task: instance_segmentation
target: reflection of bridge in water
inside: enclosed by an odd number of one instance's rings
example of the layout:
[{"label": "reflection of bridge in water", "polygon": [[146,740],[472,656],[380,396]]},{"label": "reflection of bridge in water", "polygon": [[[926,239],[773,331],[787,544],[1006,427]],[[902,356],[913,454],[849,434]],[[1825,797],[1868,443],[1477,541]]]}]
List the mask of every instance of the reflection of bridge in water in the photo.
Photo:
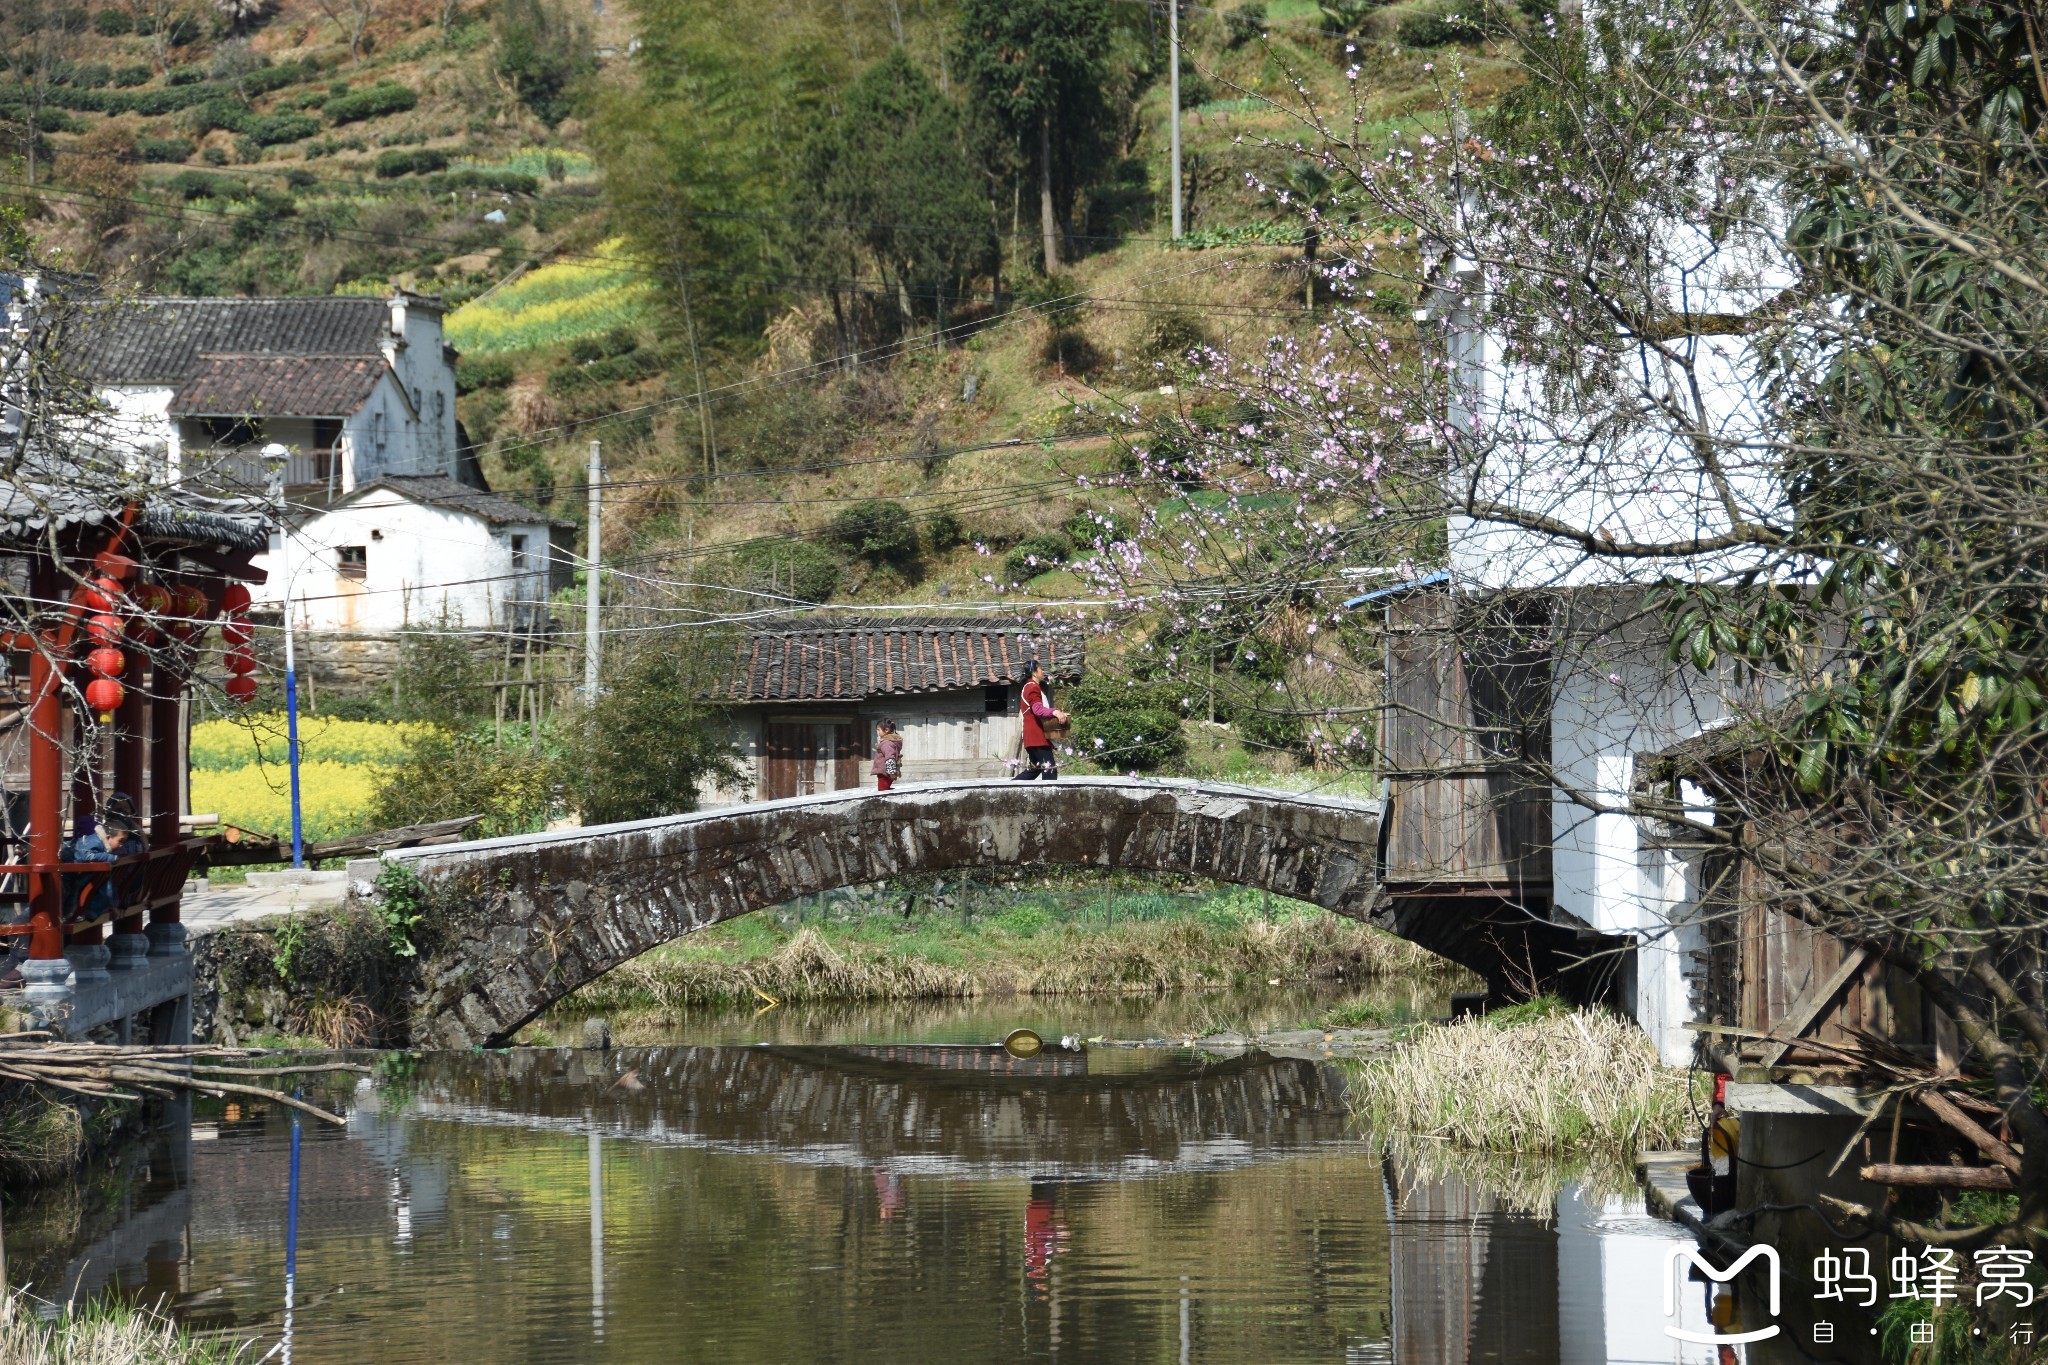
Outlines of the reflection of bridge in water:
[{"label": "reflection of bridge in water", "polygon": [[[982,1258],[974,1284],[999,1275],[1001,1242],[1043,1209],[1060,1236],[1050,1278],[1080,1311],[1105,1265],[1136,1272],[1102,1242],[1129,1230],[1103,1209],[1129,1210],[1121,1185],[1184,1177],[1164,1198],[1192,1210],[1229,1184],[1301,1162],[1327,1202],[1287,1240],[1285,1210],[1275,1207],[1260,1273],[1271,1278],[1276,1255],[1308,1283],[1341,1282],[1363,1293],[1377,1331],[1351,1343],[1349,1358],[1415,1365],[1585,1365],[1638,1358],[1694,1362],[1660,1335],[1658,1274],[1667,1237],[1628,1203],[1564,1195],[1541,1217],[1521,1214],[1457,1176],[1419,1177],[1349,1139],[1338,1073],[1308,1061],[1095,1050],[1018,1063],[991,1049],[760,1046],[420,1055],[410,1060],[407,1091],[361,1092],[346,1134],[309,1133],[299,1236],[364,1333],[402,1330],[370,1305],[401,1301],[412,1333],[422,1295],[480,1293],[508,1313],[535,1291],[530,1270],[580,1296],[598,1328],[662,1309],[623,1304],[687,1271],[662,1261],[676,1237],[723,1248],[734,1243],[700,1231],[775,1228],[822,1261],[885,1251],[885,1221],[919,1218],[920,1255]],[[31,1272],[53,1297],[106,1288],[169,1301],[191,1320],[269,1339],[276,1330],[288,1152],[286,1115],[243,1111],[241,1118],[171,1132],[154,1175]],[[717,1222],[722,1203],[756,1198],[767,1188],[795,1201],[792,1223]],[[463,1280],[481,1243],[503,1250],[534,1239],[537,1258]],[[1195,1281],[1195,1323],[1239,1289],[1237,1272]],[[829,1311],[909,1309],[873,1285]],[[553,1221],[524,1221],[509,1190],[522,1189]],[[598,1177],[604,1152],[654,1157],[612,1164],[608,1200]],[[644,1240],[605,1235],[605,1204]],[[819,1191],[835,1218],[808,1219],[804,1191]],[[761,1177],[707,1174],[730,1154]],[[669,1180],[720,1194],[709,1202],[669,1192]],[[979,1193],[961,1200],[944,1187],[965,1180]],[[958,1241],[940,1234],[957,1217]]]},{"label": "reflection of bridge in water", "polygon": [[1332,1071],[1309,1062],[1252,1055],[1219,1061],[1153,1054],[1049,1050],[1026,1062],[1009,1057],[998,1048],[762,1046],[747,1048],[638,1048],[596,1054],[574,1050],[520,1050],[487,1058],[437,1053],[424,1064],[410,1112],[428,1120],[596,1133],[632,1142],[710,1146],[800,1163],[874,1167],[976,1178],[1125,1179],[1177,1171],[1226,1168],[1345,1140],[1341,1082]]}]

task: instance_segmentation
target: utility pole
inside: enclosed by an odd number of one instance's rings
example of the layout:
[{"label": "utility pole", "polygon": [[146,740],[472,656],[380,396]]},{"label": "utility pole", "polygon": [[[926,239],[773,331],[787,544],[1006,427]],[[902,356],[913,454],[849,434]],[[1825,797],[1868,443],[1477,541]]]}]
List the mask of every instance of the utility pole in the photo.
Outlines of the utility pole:
[{"label": "utility pole", "polygon": [[1171,191],[1172,239],[1179,240],[1183,233],[1183,209],[1180,84],[1179,78],[1180,46],[1178,23],[1179,0],[1167,0],[1169,13],[1170,89],[1171,115],[1170,134],[1172,187]]},{"label": "utility pole", "polygon": [[585,704],[593,708],[598,701],[600,674],[600,632],[599,628],[601,540],[601,442],[594,439],[590,442],[588,485],[588,538],[586,558],[586,615]]}]

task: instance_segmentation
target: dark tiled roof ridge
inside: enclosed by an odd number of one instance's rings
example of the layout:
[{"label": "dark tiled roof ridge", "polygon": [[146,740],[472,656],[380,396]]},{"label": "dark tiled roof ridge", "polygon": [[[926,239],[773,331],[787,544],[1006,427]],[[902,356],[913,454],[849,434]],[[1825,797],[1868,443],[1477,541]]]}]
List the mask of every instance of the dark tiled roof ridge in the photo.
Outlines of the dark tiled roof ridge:
[{"label": "dark tiled roof ridge", "polygon": [[855,614],[771,618],[749,624],[738,645],[728,692],[736,700],[763,702],[857,701],[870,698],[1016,683],[1028,658],[1042,658],[1056,679],[1069,680],[1081,676],[1085,645],[1077,629],[1012,619],[964,618],[941,614],[904,613],[868,617]]},{"label": "dark tiled roof ridge", "polygon": [[350,500],[380,485],[433,504],[473,513],[491,521],[509,524],[544,523],[559,526],[574,525],[494,492],[473,487],[442,473],[413,473],[391,472],[358,486],[350,496]]}]

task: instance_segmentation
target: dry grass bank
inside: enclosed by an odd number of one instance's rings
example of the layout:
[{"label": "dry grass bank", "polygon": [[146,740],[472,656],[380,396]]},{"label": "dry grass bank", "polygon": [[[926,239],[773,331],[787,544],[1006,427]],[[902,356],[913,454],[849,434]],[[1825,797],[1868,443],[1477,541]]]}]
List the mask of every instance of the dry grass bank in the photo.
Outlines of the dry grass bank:
[{"label": "dry grass bank", "polygon": [[0,1295],[0,1360],[10,1365],[222,1365],[251,1358],[243,1346],[194,1341],[167,1319],[121,1306],[95,1302],[48,1320],[39,1317],[15,1294]]},{"label": "dry grass bank", "polygon": [[1661,1066],[1649,1041],[1631,1022],[1604,1011],[1568,1011],[1529,1009],[1502,1021],[1500,1015],[1422,1030],[1400,1051],[1362,1066],[1355,1104],[1374,1129],[1439,1141],[1476,1151],[1555,1154],[1602,1150],[1617,1155],[1681,1145],[1694,1135],[1684,1073]]},{"label": "dry grass bank", "polygon": [[627,963],[563,1002],[565,1012],[679,1007],[755,1000],[758,991],[788,1002],[1102,993],[1149,994],[1312,979],[1357,980],[1389,976],[1439,980],[1457,971],[1452,964],[1381,932],[1323,913],[1237,923],[1176,919],[1094,928],[1064,925],[1024,933],[985,923],[969,931],[935,923],[907,931],[882,924],[805,926],[786,938],[756,923],[706,931]]}]

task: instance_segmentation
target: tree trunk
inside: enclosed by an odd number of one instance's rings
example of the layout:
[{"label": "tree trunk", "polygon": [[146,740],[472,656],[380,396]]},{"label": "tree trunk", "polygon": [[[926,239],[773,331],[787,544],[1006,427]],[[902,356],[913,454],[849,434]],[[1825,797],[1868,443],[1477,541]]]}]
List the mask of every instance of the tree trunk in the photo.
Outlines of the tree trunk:
[{"label": "tree trunk", "polygon": [[1046,273],[1051,274],[1060,269],[1059,230],[1054,202],[1050,118],[1049,111],[1041,116],[1040,139],[1040,192],[1044,266]]}]

